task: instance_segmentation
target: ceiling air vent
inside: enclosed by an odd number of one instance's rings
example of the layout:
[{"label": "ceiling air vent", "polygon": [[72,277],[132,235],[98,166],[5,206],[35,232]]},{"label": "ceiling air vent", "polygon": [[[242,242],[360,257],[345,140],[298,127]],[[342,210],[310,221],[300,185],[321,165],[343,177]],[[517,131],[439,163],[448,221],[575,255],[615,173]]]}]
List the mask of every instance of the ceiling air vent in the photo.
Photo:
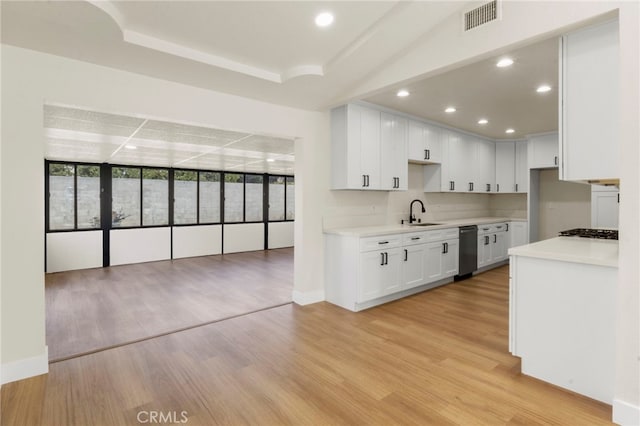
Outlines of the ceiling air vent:
[{"label": "ceiling air vent", "polygon": [[498,15],[499,9],[498,0],[494,0],[468,11],[464,15],[464,31],[468,31],[479,26],[498,19]]}]

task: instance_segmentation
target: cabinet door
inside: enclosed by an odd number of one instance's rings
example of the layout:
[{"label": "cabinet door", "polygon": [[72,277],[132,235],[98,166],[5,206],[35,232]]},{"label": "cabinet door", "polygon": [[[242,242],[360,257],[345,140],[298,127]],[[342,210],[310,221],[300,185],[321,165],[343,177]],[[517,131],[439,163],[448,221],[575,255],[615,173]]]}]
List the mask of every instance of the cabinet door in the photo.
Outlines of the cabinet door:
[{"label": "cabinet door", "polygon": [[450,132],[448,141],[449,145],[448,159],[449,167],[449,177],[450,191],[457,192],[470,192],[470,185],[472,181],[473,165],[476,158],[476,145],[472,143],[469,136],[454,132]]},{"label": "cabinet door", "polygon": [[332,188],[341,189],[380,189],[380,112],[358,105],[348,105],[332,110]]},{"label": "cabinet door", "polygon": [[358,302],[365,302],[400,290],[401,276],[401,265],[400,248],[393,249],[361,253],[360,258],[360,280],[358,292]]},{"label": "cabinet door", "polygon": [[559,159],[558,155],[559,149],[558,137],[557,133],[551,134],[533,136],[528,140],[529,154],[529,168],[533,169],[538,168],[549,168],[558,167],[559,163]]},{"label": "cabinet door", "polygon": [[388,190],[394,190],[407,189],[407,176],[408,172],[407,157],[407,120],[387,113],[381,113],[381,185],[381,189]]},{"label": "cabinet door", "polygon": [[477,140],[475,142],[477,146],[476,150],[475,175],[472,180],[474,184],[473,187],[473,192],[481,192],[485,193],[490,192],[496,192],[495,180],[496,180],[495,170],[496,158],[495,143],[491,141]]},{"label": "cabinet door", "polygon": [[593,191],[591,195],[591,221],[592,227],[601,228],[618,228],[619,206],[619,192],[611,192]]},{"label": "cabinet door", "polygon": [[507,253],[506,232],[502,231],[490,235],[491,241],[491,258],[490,263],[494,263],[499,262],[506,259]]},{"label": "cabinet door", "polygon": [[427,249],[425,268],[426,282],[434,282],[444,277],[443,270],[443,265],[442,258],[444,250],[443,242],[434,242],[426,245],[426,251]]},{"label": "cabinet door", "polygon": [[403,253],[399,247],[394,249],[385,250],[386,255],[385,264],[382,268],[382,277],[381,281],[382,285],[382,295],[388,295],[400,291],[402,287],[402,257],[401,253]]},{"label": "cabinet door", "polygon": [[443,133],[443,129],[429,124],[425,124],[424,129],[425,150],[426,149],[425,155],[428,161],[432,163],[442,163],[442,153]]},{"label": "cabinet door", "polygon": [[561,74],[560,83],[562,100],[560,114],[560,123],[563,159],[559,175],[562,180],[587,180],[619,178],[618,130],[619,126],[618,98],[619,56],[619,36],[618,21],[614,20],[575,31],[563,37],[560,51]]},{"label": "cabinet door", "polygon": [[424,163],[428,160],[427,156],[424,124],[413,120],[408,120],[408,160],[413,162]]},{"label": "cabinet door", "polygon": [[484,235],[479,235],[477,243],[477,267],[481,268],[489,264],[491,259],[491,237],[489,233]]},{"label": "cabinet door", "polygon": [[384,253],[383,251],[375,251],[360,254],[360,281],[358,291],[358,302],[363,302],[383,296],[383,272],[385,260]]},{"label": "cabinet door", "polygon": [[424,243],[419,245],[407,246],[402,249],[403,258],[402,269],[402,289],[409,289],[423,284],[427,282],[425,274],[427,257],[427,247]]},{"label": "cabinet door", "polygon": [[440,163],[442,156],[441,148],[443,135],[442,134],[442,129],[436,126],[412,120],[408,120],[408,160],[412,162],[425,164]]},{"label": "cabinet door", "polygon": [[442,256],[442,260],[443,278],[453,276],[458,274],[459,268],[459,239],[452,239],[444,242],[445,246],[445,252]]},{"label": "cabinet door", "polygon": [[515,142],[497,142],[495,146],[496,153],[495,157],[496,191],[498,193],[510,193],[515,191],[515,166],[516,162],[515,151]]},{"label": "cabinet door", "polygon": [[529,174],[527,141],[515,141],[515,185],[514,192],[526,193],[529,189]]}]

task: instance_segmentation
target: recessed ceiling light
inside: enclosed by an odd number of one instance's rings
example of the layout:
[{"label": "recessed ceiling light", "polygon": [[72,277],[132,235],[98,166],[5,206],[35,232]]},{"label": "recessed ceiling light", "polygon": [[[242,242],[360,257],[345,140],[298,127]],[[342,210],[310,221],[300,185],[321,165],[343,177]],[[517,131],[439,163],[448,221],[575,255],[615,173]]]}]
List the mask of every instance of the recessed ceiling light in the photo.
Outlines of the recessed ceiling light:
[{"label": "recessed ceiling light", "polygon": [[451,113],[456,112],[456,108],[454,107],[447,107],[445,110],[446,113]]},{"label": "recessed ceiling light", "polygon": [[407,97],[411,93],[404,89],[402,89],[398,91],[397,94],[398,97]]},{"label": "recessed ceiling light", "polygon": [[326,27],[330,26],[333,22],[334,21],[334,17],[331,13],[327,12],[323,12],[323,13],[318,14],[315,19],[315,22],[318,27]]},{"label": "recessed ceiling light", "polygon": [[496,65],[498,67],[506,67],[510,66],[515,62],[510,58],[504,58],[500,60],[499,60]]},{"label": "recessed ceiling light", "polygon": [[543,93],[551,91],[551,87],[548,85],[540,85],[536,90],[536,92],[541,93]]},{"label": "recessed ceiling light", "polygon": [[479,124],[483,125],[488,123],[488,120],[486,119],[480,119],[479,121],[478,119],[478,124]]},{"label": "recessed ceiling light", "polygon": [[133,145],[125,145],[125,148],[128,149],[133,150],[137,149],[137,147]]},{"label": "recessed ceiling light", "polygon": [[267,162],[274,162],[275,160],[271,158],[266,159]]},{"label": "recessed ceiling light", "polygon": [[508,129],[506,129],[505,133],[510,134],[514,133],[515,131],[514,129],[510,128]]}]

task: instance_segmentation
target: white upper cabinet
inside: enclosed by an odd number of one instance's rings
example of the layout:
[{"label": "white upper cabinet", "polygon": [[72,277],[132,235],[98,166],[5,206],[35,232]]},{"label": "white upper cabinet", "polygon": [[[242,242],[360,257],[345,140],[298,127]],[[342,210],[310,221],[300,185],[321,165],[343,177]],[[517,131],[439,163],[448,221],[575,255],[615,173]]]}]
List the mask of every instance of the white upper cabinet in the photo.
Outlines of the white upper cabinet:
[{"label": "white upper cabinet", "polygon": [[381,169],[382,173],[381,180],[381,189],[386,190],[407,190],[408,186],[407,141],[407,119],[383,112],[381,112]]},{"label": "white upper cabinet", "polygon": [[515,192],[515,142],[497,142],[495,146],[495,162],[496,192],[498,193],[508,193]]},{"label": "white upper cabinet", "polygon": [[529,191],[529,182],[528,151],[528,141],[515,141],[515,192],[520,192],[525,193]]},{"label": "white upper cabinet", "polygon": [[496,192],[496,145],[493,141],[480,140],[476,140],[476,159],[474,171],[475,172],[475,176],[473,180],[473,192],[480,192],[491,193]]},{"label": "white upper cabinet", "polygon": [[466,134],[450,130],[443,129],[442,146],[442,160],[441,164],[428,165],[424,166],[425,192],[473,192],[480,193],[495,192],[495,143]]},{"label": "white upper cabinet", "polygon": [[618,22],[615,20],[578,30],[562,37],[560,51],[560,135],[562,150],[562,162],[559,175],[560,179],[580,181],[619,178],[618,157],[619,150],[618,117],[618,91],[619,55]]},{"label": "white upper cabinet", "polygon": [[433,163],[440,163],[442,156],[441,150],[443,134],[443,129],[429,124],[413,120],[408,120],[408,143],[409,147],[408,158],[410,162],[426,164]]},{"label": "white upper cabinet", "polygon": [[361,105],[349,104],[331,110],[331,189],[390,190],[401,190],[407,188],[407,137],[406,120]]},{"label": "white upper cabinet", "polygon": [[559,153],[558,135],[556,132],[547,134],[533,135],[529,137],[528,144],[528,161],[530,169],[549,168],[558,167],[559,161]]}]

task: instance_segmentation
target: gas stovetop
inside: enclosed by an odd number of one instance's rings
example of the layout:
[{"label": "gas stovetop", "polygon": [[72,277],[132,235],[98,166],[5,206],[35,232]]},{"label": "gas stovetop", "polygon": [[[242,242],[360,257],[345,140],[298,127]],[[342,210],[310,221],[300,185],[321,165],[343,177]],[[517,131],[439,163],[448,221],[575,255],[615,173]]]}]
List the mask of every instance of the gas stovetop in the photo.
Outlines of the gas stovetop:
[{"label": "gas stovetop", "polygon": [[561,236],[574,236],[586,238],[606,239],[613,240],[618,240],[618,230],[599,229],[577,228],[572,230],[563,231],[558,234]]}]

